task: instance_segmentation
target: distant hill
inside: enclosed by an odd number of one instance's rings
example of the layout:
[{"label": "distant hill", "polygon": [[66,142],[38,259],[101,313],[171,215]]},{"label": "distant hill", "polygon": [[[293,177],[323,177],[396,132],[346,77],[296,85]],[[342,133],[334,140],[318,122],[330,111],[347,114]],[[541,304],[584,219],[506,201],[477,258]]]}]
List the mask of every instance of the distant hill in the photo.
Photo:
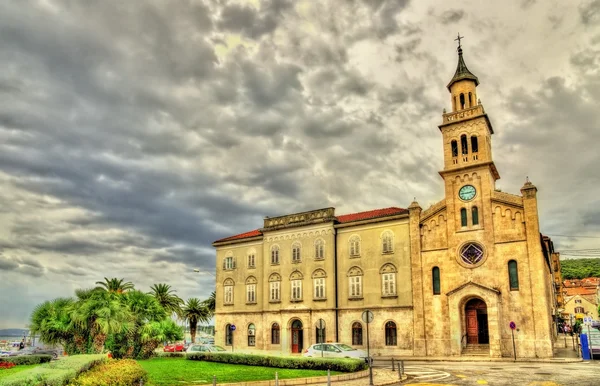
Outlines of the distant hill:
[{"label": "distant hill", "polygon": [[579,259],[561,259],[561,270],[563,279],[581,279],[589,277],[600,277],[600,258],[583,258]]},{"label": "distant hill", "polygon": [[29,331],[30,330],[24,329],[0,329],[0,336],[7,337],[22,337],[28,335]]}]

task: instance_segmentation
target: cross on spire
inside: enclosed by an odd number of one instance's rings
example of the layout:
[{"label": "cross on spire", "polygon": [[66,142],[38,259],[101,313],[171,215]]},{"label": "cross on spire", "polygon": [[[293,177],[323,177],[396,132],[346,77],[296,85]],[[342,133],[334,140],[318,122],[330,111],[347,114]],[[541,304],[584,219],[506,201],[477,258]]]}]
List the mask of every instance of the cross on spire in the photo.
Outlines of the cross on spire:
[{"label": "cross on spire", "polygon": [[458,35],[456,39],[453,40],[458,41],[458,49],[462,48],[461,47],[461,39],[465,38],[463,37],[465,36],[460,36],[459,32]]}]

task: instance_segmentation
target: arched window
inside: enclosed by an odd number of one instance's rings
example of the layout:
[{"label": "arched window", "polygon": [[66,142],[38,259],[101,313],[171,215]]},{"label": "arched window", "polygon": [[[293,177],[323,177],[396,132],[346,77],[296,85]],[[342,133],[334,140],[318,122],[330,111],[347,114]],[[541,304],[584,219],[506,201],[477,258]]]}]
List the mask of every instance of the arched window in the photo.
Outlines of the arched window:
[{"label": "arched window", "polygon": [[465,109],[465,97],[463,93],[461,93],[460,96],[460,109]]},{"label": "arched window", "polygon": [[393,321],[388,321],[385,326],[385,345],[388,346],[393,346],[397,345],[397,334],[396,325]]},{"label": "arched window", "polygon": [[478,215],[478,209],[475,205],[473,208],[472,206],[472,223],[473,225],[477,225],[479,224]]},{"label": "arched window", "polygon": [[350,238],[349,245],[350,256],[352,257],[356,257],[360,256],[360,239],[358,236],[354,236]]},{"label": "arched window", "polygon": [[461,154],[465,155],[468,154],[468,143],[466,135],[462,135],[461,138]]},{"label": "arched window", "polygon": [[281,278],[279,274],[275,273],[269,277],[269,301],[272,302],[280,302],[281,300]]},{"label": "arched window", "polygon": [[299,271],[295,271],[290,275],[291,293],[291,301],[302,301],[302,281],[303,277],[301,273]]},{"label": "arched window", "polygon": [[326,341],[325,321],[323,319],[319,319],[316,324],[316,343],[325,343]]},{"label": "arched window", "polygon": [[508,270],[509,276],[510,290],[517,290],[519,289],[518,268],[517,262],[514,260],[510,260],[508,263]]},{"label": "arched window", "polygon": [[247,278],[246,283],[246,293],[247,297],[246,299],[246,303],[251,304],[255,304],[257,300],[256,289],[256,285],[257,281],[255,277],[251,276]]},{"label": "arched window", "polygon": [[272,246],[271,249],[271,264],[279,264],[279,247],[277,246]]},{"label": "arched window", "polygon": [[457,157],[458,155],[458,144],[456,140],[452,140],[451,143],[452,158],[453,157]]},{"label": "arched window", "polygon": [[382,235],[382,253],[392,253],[393,251],[393,233],[390,231],[385,231]]},{"label": "arched window", "polygon": [[471,150],[473,153],[477,153],[478,151],[478,140],[476,136],[472,136],[471,139]]},{"label": "arched window", "polygon": [[313,282],[313,290],[314,288],[313,297],[315,299],[325,299],[326,297],[325,287],[326,281],[327,276],[324,270],[318,269],[312,274]]},{"label": "arched window", "polygon": [[295,242],[292,246],[292,261],[295,262],[300,262],[301,260],[301,245],[299,242]]},{"label": "arched window", "polygon": [[255,338],[256,332],[255,325],[251,323],[248,327],[248,346],[255,346],[255,342],[256,342]]},{"label": "arched window", "polygon": [[348,271],[349,287],[349,298],[362,298],[362,278],[363,274],[362,270],[358,267],[353,267]]},{"label": "arched window", "polygon": [[324,241],[321,239],[319,239],[315,241],[315,259],[324,259]]},{"label": "arched window", "polygon": [[380,270],[381,277],[382,281],[382,296],[396,296],[396,273],[397,271],[394,265],[390,264],[385,264]]},{"label": "arched window", "polygon": [[362,345],[363,343],[363,329],[361,323],[357,322],[354,322],[352,326],[352,345]]},{"label": "arched window", "polygon": [[271,344],[280,344],[280,327],[278,323],[273,323],[271,327]]},{"label": "arched window", "polygon": [[233,304],[234,302],[234,281],[231,279],[226,279],[224,282],[224,304]]},{"label": "arched window", "polygon": [[230,346],[233,344],[233,331],[231,328],[231,324],[226,324],[225,329],[225,345]]},{"label": "arched window", "polygon": [[470,91],[468,94],[468,100],[469,104],[468,107],[472,107],[473,106],[472,99],[472,94]]},{"label": "arched window", "polygon": [[467,211],[465,208],[461,208],[460,212],[461,216],[461,225],[462,227],[466,227],[467,225]]},{"label": "arched window", "polygon": [[439,267],[433,267],[432,272],[432,280],[433,294],[438,296],[441,292],[440,277],[440,271]]}]

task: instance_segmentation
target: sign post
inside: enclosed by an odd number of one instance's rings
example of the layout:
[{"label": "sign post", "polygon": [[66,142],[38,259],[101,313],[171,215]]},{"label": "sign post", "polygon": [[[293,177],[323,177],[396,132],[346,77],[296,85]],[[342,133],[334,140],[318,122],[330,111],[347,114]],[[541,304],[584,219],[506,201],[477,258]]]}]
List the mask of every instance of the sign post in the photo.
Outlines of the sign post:
[{"label": "sign post", "polygon": [[323,330],[325,327],[325,323],[323,319],[319,319],[318,322],[318,326],[319,332],[317,338],[319,343],[321,343],[321,355],[323,358],[323,353],[325,340],[323,335]]},{"label": "sign post", "polygon": [[369,324],[373,321],[374,317],[374,314],[369,310],[365,310],[362,314],[362,319],[367,325],[367,359],[369,366],[369,377],[370,383],[368,385],[373,386],[373,379],[372,366],[370,354],[369,330]]},{"label": "sign post", "polygon": [[509,324],[509,326],[511,330],[513,347],[514,359],[516,362],[516,350],[514,334],[514,330],[516,329],[516,325],[515,322],[511,321]]},{"label": "sign post", "polygon": [[234,336],[233,332],[236,330],[236,326],[232,324],[231,326],[230,324],[231,336],[232,352],[234,351]]}]

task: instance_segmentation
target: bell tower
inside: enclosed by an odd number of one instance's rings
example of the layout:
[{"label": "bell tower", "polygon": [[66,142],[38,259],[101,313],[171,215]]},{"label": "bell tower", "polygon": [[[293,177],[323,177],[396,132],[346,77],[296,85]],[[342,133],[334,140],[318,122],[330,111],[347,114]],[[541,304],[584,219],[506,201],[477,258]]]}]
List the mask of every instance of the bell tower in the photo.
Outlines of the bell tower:
[{"label": "bell tower", "polygon": [[450,222],[454,232],[459,232],[473,230],[482,230],[485,224],[483,211],[489,207],[488,203],[492,192],[495,188],[495,183],[500,177],[492,159],[491,137],[494,132],[492,126],[483,106],[477,96],[477,88],[480,80],[466,67],[459,35],[457,39],[459,43],[458,48],[458,64],[454,75],[447,86],[450,95],[452,112],[447,112],[444,108],[443,121],[439,128],[443,137],[444,161],[444,169],[439,173],[445,180],[446,201],[449,212]]}]

